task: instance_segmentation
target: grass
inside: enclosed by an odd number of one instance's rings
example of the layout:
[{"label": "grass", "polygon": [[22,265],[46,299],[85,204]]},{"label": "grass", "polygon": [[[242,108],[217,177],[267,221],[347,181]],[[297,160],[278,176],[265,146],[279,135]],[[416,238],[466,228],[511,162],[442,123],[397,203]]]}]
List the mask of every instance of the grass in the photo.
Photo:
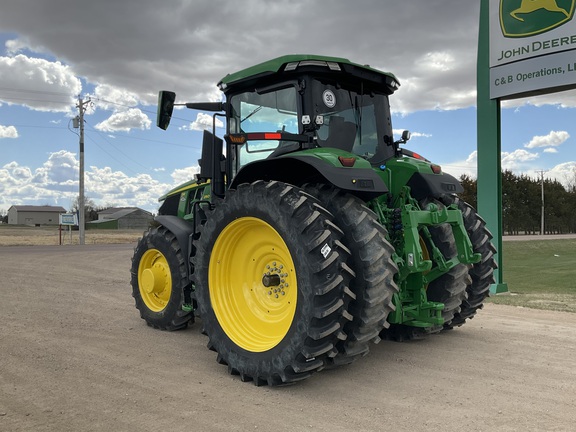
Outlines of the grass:
[{"label": "grass", "polygon": [[[59,245],[61,240],[62,245],[75,245],[79,244],[79,231],[72,231],[72,234],[64,228],[61,235],[57,226],[42,226],[38,227],[32,226],[0,224],[0,247],[5,246],[16,246]],[[137,229],[133,230],[85,230],[85,244],[136,243],[138,239],[142,236],[144,229]]]},{"label": "grass", "polygon": [[570,312],[576,312],[576,239],[559,239],[556,240],[507,241],[503,243],[503,281],[507,283],[510,293],[491,297],[488,301],[494,303]]}]

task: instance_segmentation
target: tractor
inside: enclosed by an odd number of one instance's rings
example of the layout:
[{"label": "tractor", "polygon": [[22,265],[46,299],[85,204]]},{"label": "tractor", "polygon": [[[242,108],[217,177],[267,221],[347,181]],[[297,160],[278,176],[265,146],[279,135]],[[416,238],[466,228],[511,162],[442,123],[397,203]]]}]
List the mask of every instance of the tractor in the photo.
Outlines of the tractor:
[{"label": "tractor", "polygon": [[[388,98],[401,86],[395,75],[342,58],[313,55],[285,55],[225,76],[218,84],[225,101],[177,103],[175,92],[159,92],[157,126],[167,130],[175,105],[213,113],[213,131],[204,131],[199,170],[194,179],[162,195],[158,215],[135,247],[131,270],[131,287],[137,310],[149,326],[168,331],[183,329],[198,319],[218,362],[227,366],[230,373],[258,385],[282,385],[302,380],[323,369],[352,363],[369,352],[371,345],[384,338],[401,341],[453,329],[475,316],[489,292],[496,266],[490,232],[477,212],[457,195],[464,190],[458,180],[427,159],[403,147],[410,137],[409,131],[394,139]],[[218,116],[225,118],[226,134],[217,138],[215,124]]]}]

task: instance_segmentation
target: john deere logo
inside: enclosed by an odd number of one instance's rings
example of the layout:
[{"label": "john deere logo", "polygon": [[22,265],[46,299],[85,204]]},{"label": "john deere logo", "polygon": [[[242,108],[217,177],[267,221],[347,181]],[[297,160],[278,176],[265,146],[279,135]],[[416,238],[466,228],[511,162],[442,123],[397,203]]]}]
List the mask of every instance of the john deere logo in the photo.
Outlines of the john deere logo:
[{"label": "john deere logo", "polygon": [[533,36],[549,31],[562,25],[573,19],[576,0],[500,0],[500,21],[503,34],[505,37],[518,38]]}]

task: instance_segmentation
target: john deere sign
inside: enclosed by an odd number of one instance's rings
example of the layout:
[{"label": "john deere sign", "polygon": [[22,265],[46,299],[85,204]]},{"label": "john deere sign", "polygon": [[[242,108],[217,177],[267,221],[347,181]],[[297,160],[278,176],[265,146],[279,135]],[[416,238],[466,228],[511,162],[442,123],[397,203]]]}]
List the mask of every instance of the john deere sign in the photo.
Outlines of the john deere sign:
[{"label": "john deere sign", "polygon": [[490,7],[490,69],[491,79],[490,98],[512,98],[567,89],[576,85],[576,21],[574,17],[576,0],[491,0]]},{"label": "john deere sign", "polygon": [[534,36],[551,30],[558,27],[571,20],[574,12],[574,0],[549,0],[545,1],[525,0],[514,0],[512,1],[501,1],[499,15],[502,32],[505,37],[517,37],[521,38],[529,36]]}]

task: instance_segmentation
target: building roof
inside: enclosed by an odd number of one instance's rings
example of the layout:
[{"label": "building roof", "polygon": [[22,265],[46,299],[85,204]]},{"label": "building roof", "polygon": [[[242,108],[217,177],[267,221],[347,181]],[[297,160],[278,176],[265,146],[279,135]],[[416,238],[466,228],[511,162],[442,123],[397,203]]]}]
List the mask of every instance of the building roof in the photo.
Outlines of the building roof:
[{"label": "building roof", "polygon": [[39,206],[27,205],[29,206],[23,205],[10,206],[10,208],[14,208],[18,211],[25,212],[43,212],[64,213],[68,212],[63,207],[59,206]]},{"label": "building roof", "polygon": [[151,213],[139,208],[135,207],[128,207],[124,208],[111,208],[98,212],[99,217],[102,216],[106,220],[112,220],[119,219],[131,213],[138,211],[152,215]]},{"label": "building roof", "polygon": [[135,207],[111,207],[104,210],[97,212],[100,215],[112,214],[117,212],[118,211],[128,209],[134,210],[138,208]]}]

